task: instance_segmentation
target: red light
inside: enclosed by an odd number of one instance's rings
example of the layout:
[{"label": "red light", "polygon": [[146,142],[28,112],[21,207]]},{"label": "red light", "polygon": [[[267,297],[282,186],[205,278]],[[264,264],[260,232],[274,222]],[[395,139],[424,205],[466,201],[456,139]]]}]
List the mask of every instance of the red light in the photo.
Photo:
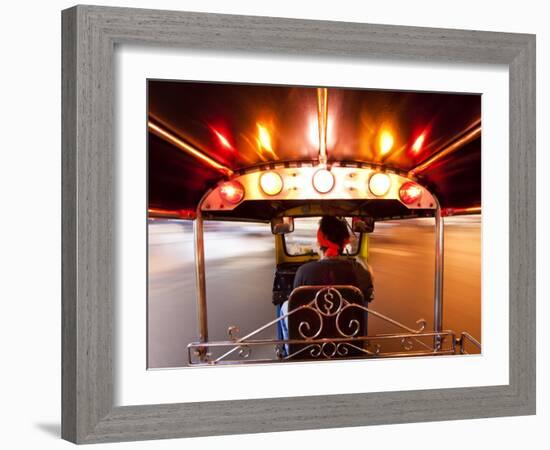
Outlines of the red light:
[{"label": "red light", "polygon": [[212,129],[212,130],[217,137],[222,146],[226,147],[224,148],[232,149],[232,147],[227,138],[221,133],[217,130],[213,128]]},{"label": "red light", "polygon": [[229,181],[222,184],[219,189],[220,195],[224,201],[232,204],[236,204],[240,202],[244,197],[244,188],[240,182],[236,181]]},{"label": "red light", "polygon": [[399,195],[402,202],[407,205],[410,205],[420,200],[422,196],[422,188],[417,184],[413,182],[405,182],[401,187],[399,191]]},{"label": "red light", "polygon": [[418,154],[421,150],[425,140],[426,135],[425,134],[424,132],[417,137],[412,146],[412,149],[413,153]]}]

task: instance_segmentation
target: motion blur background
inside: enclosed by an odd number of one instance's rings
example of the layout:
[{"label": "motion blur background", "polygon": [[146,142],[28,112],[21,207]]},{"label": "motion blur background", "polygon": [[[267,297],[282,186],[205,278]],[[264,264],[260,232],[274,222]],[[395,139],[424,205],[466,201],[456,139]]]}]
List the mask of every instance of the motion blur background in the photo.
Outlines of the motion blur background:
[{"label": "motion blur background", "polygon": [[[205,228],[205,250],[209,336],[209,340],[226,340],[228,326],[238,326],[243,336],[275,318],[275,308],[271,301],[275,263],[274,239],[269,224],[263,224],[207,221]],[[149,220],[148,297],[148,367],[153,368],[187,366],[187,344],[198,341],[198,323],[197,316],[192,221]],[[374,271],[375,299],[368,307],[412,327],[419,318],[427,319],[427,330],[433,328],[434,282],[434,220],[430,218],[377,222],[374,233],[369,234],[369,263]],[[444,328],[458,332],[467,331],[481,342],[481,215],[445,217]],[[377,318],[369,316],[369,335],[396,331]],[[314,239],[317,227],[316,221],[310,221],[306,228],[287,235],[287,239],[297,233],[302,234],[296,237],[305,241]],[[262,337],[275,338],[275,330],[273,326]]]}]

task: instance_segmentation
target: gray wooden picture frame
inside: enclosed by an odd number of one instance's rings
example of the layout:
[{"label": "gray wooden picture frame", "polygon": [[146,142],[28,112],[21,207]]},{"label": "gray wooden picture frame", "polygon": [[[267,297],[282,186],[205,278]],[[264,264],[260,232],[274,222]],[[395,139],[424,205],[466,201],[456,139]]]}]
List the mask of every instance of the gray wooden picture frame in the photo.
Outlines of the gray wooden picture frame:
[{"label": "gray wooden picture frame", "polygon": [[[535,35],[256,17],[88,6],[78,6],[62,11],[62,359],[62,438],[78,443],[87,443],[261,432],[535,414]],[[311,55],[334,58],[386,58],[419,61],[506,64],[509,69],[510,132],[509,241],[510,261],[509,296],[509,385],[495,386],[247,400],[114,407],[113,398],[113,326],[115,267],[113,259],[114,235],[114,117],[113,56],[115,45],[128,43],[205,50],[220,50],[285,55]]]}]

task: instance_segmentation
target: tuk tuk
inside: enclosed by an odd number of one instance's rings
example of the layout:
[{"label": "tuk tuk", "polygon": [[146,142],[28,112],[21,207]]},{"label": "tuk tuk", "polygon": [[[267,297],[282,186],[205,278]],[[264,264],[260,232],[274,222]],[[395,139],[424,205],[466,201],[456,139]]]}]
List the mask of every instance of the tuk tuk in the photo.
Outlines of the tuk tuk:
[{"label": "tuk tuk", "polygon": [[[308,89],[308,99],[301,97],[293,103],[315,100],[315,157],[304,158],[300,152],[288,153],[283,159],[274,151],[269,127],[256,122],[258,159],[242,158],[239,164],[227,164],[232,159],[222,152],[206,151],[194,140],[175,131],[160,103],[151,102],[148,123],[150,142],[149,156],[150,168],[149,217],[193,220],[199,340],[186,343],[189,365],[211,365],[344,359],[467,354],[469,345],[481,351],[481,345],[468,331],[444,329],[443,322],[444,218],[449,215],[481,213],[480,188],[458,193],[452,179],[460,179],[471,167],[472,156],[480,153],[481,123],[476,108],[462,108],[467,111],[456,126],[434,140],[438,143],[431,151],[418,156],[428,135],[427,127],[405,146],[396,147],[392,133],[383,129],[375,135],[381,152],[370,159],[337,152],[331,154],[333,127],[329,106],[334,90],[325,88]],[[426,329],[427,320],[420,318],[413,323],[403,323],[376,310],[355,285],[293,286],[294,277],[301,264],[319,259],[312,242],[308,245],[291,240],[297,223],[329,215],[345,219],[352,237],[341,258],[357,260],[367,268],[369,256],[369,234],[375,232],[376,222],[424,217],[432,218],[435,231],[435,266],[433,296],[433,328]],[[215,341],[209,339],[204,242],[204,221],[269,222],[273,237],[276,262],[274,269],[273,303],[288,302],[288,310],[243,336],[239,335],[239,324],[227,324],[227,340]],[[152,151],[151,138],[178,149],[181,160],[175,165]],[[217,140],[219,147],[238,153],[220,126],[209,126],[208,130]],[[290,330],[289,338],[268,339],[261,337],[266,330],[277,328],[285,320]],[[178,172],[187,181],[200,173],[202,180],[183,187],[179,180],[170,189],[165,181]],[[368,320],[382,320],[388,327],[385,333],[368,334]],[[343,109],[347,97],[334,92],[335,102]],[[256,358],[258,348],[270,349],[271,357]],[[200,97],[209,107],[220,101],[214,93],[211,98]],[[409,149],[419,157],[409,158],[408,164],[399,164]],[[413,112],[406,108],[400,115],[406,117]],[[448,177],[442,176],[449,167],[453,168]]]}]

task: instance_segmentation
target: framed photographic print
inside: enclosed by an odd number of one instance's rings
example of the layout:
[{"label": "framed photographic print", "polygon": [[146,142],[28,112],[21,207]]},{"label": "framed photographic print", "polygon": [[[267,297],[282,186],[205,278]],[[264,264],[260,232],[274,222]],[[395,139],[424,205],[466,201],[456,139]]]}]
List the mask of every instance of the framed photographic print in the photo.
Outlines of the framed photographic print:
[{"label": "framed photographic print", "polygon": [[[333,88],[148,80],[148,208],[149,224],[148,368],[306,360],[446,354],[466,351],[480,352],[481,95]],[[444,249],[433,232],[443,233],[441,214],[457,216],[447,220],[446,247],[464,250],[448,273],[445,303],[442,290]],[[473,322],[462,326],[469,332],[442,334],[443,303],[457,313],[445,316],[447,323],[468,318]],[[203,255],[194,256],[192,224],[202,219],[204,230],[198,230]],[[305,288],[306,285],[351,285],[343,299],[340,291]],[[438,199],[411,179],[422,175],[423,185],[437,184]],[[196,271],[209,283],[195,286]],[[322,220],[324,237],[318,239],[318,225]],[[181,342],[189,343],[187,355],[182,351]],[[252,288],[246,280],[257,278]],[[205,259],[205,268],[194,265]],[[439,280],[435,293],[432,280]],[[237,337],[237,327],[246,337]]]},{"label": "framed photographic print", "polygon": [[86,6],[63,10],[63,438],[79,443],[199,436],[529,414],[535,412],[535,37],[529,35]]}]

